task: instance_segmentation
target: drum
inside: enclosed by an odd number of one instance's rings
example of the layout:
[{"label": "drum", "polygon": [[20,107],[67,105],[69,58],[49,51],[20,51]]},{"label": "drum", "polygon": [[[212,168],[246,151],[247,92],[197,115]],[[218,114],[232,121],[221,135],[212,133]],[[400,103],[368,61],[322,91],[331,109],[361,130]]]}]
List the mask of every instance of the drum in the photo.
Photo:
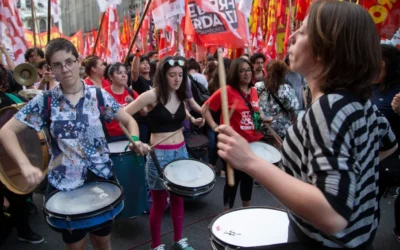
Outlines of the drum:
[{"label": "drum", "polygon": [[209,232],[211,240],[211,245],[214,250],[221,249],[269,249],[269,246],[288,243],[289,229],[289,221],[287,213],[283,211],[266,207],[252,207],[248,208],[242,208],[228,211],[216,217],[209,226]]},{"label": "drum", "polygon": [[120,216],[122,218],[128,218],[142,214],[147,208],[147,196],[145,184],[145,170],[143,157],[138,157],[138,158],[142,165],[137,164],[134,154],[132,151],[125,152],[125,147],[128,145],[129,141],[120,141],[116,142],[108,143],[109,148],[111,153],[110,157],[114,164],[113,171],[119,183],[124,188],[124,208]]},{"label": "drum", "polygon": [[249,144],[255,154],[260,157],[267,161],[276,165],[277,164],[281,161],[281,153],[274,147],[266,143],[260,142],[254,142]]},{"label": "drum", "polygon": [[[47,170],[50,157],[48,142],[48,135],[47,130],[42,130],[38,132],[31,128],[27,128],[19,133],[17,137],[22,149],[30,161],[32,165],[39,168],[44,172]],[[8,155],[3,146],[0,143],[0,181],[11,191],[18,194],[26,194],[31,192],[37,187],[29,187],[19,168],[18,164],[10,157]],[[0,110],[0,128],[12,118],[19,110],[24,105],[19,105],[13,106],[6,107]]]},{"label": "drum", "polygon": [[81,231],[90,232],[111,224],[117,215],[122,211],[124,206],[123,199],[123,192],[122,187],[114,182],[105,180],[103,181],[89,182],[74,190],[70,191],[55,191],[49,194],[45,201],[44,208],[45,218],[50,227],[57,231]]},{"label": "drum", "polygon": [[208,137],[202,134],[194,134],[192,133],[186,140],[185,142],[187,147],[187,149],[191,157],[200,160],[208,162],[208,151],[209,141]]},{"label": "drum", "polygon": [[216,177],[214,170],[209,166],[201,161],[190,159],[182,159],[173,161],[166,165],[164,169],[164,184],[167,190],[170,192],[185,198],[194,199],[198,199],[205,196],[212,191],[215,185]]}]

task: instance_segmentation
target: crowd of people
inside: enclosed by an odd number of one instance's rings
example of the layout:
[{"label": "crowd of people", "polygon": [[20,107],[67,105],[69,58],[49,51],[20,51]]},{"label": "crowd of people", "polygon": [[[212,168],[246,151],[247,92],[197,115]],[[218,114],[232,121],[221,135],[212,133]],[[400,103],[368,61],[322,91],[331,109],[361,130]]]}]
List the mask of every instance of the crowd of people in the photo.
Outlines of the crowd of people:
[{"label": "crowd of people", "polygon": [[[17,161],[23,175],[33,187],[45,178],[40,170],[34,167],[22,150],[16,135],[21,131],[29,127],[39,131],[45,127],[50,130],[52,155],[49,165],[54,167],[47,175],[48,185],[43,197],[56,190],[66,191],[75,189],[89,182],[99,180],[115,180],[108,143],[127,139],[119,124],[123,124],[132,136],[131,150],[145,161],[147,187],[152,200],[149,217],[152,241],[150,249],[162,250],[166,247],[161,241],[161,226],[164,212],[169,203],[174,231],[173,249],[192,250],[189,240],[183,236],[184,202],[182,197],[168,192],[158,177],[157,164],[163,167],[175,159],[197,158],[187,147],[188,139],[200,133],[208,138],[207,157],[201,158],[224,178],[227,164],[235,168],[235,186],[230,186],[227,179],[221,195],[221,212],[233,209],[238,186],[243,207],[250,207],[254,182],[264,187],[287,208],[292,231],[299,242],[310,249],[371,249],[379,221],[379,202],[385,191],[400,179],[400,152],[396,144],[400,136],[400,51],[392,45],[381,45],[372,17],[361,7],[350,2],[319,1],[311,5],[308,15],[299,29],[291,35],[289,52],[284,60],[269,60],[261,53],[245,54],[235,59],[223,58],[227,86],[228,106],[231,111],[230,126],[223,125],[222,109],[217,54],[209,55],[201,61],[176,55],[159,59],[157,50],[143,54],[140,49],[130,56],[127,64],[120,62],[108,64],[95,55],[82,58],[72,43],[61,38],[51,40],[44,51],[35,47],[25,52],[26,62],[37,66],[38,78],[31,88],[44,91],[30,100],[18,93],[23,87],[16,83],[12,76],[15,67],[2,44],[0,49],[5,55],[5,61],[0,63],[0,108],[19,102],[26,102],[25,106],[0,129],[0,142],[7,152]],[[34,244],[43,242],[43,237],[32,231],[29,225],[29,204],[32,195],[16,195],[0,184],[0,242],[5,240],[14,226],[18,230],[18,240]],[[271,127],[284,142],[279,147],[283,158],[278,167],[255,155],[248,144],[259,141],[277,145]],[[111,249],[110,237],[111,225],[89,232],[93,249]],[[86,233],[61,231],[67,249],[84,249]],[[400,197],[395,200],[395,222],[394,235],[400,241]],[[150,146],[167,137],[168,139],[153,149],[156,159],[150,156]],[[104,116],[98,108],[99,88],[104,106]],[[43,105],[47,97],[51,97],[50,108]],[[11,217],[4,216],[4,208]]]}]

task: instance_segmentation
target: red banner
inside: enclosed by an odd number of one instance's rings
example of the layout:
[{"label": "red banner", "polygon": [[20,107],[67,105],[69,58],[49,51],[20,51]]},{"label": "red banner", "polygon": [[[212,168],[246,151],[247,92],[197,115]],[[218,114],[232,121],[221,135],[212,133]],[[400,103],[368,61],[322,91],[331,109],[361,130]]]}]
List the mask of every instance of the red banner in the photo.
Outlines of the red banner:
[{"label": "red banner", "polygon": [[[51,29],[51,36],[50,34],[51,39],[58,38],[62,37],[63,38],[67,39],[73,43],[78,50],[79,54],[84,54],[84,44],[82,31],[80,30],[77,32],[72,36],[68,37],[63,35],[55,25]],[[47,32],[44,32],[36,34],[36,43],[37,47],[44,49],[47,44]],[[28,43],[28,47],[30,48],[34,47],[34,43],[33,32],[28,30],[23,31],[25,32],[26,42]]]}]

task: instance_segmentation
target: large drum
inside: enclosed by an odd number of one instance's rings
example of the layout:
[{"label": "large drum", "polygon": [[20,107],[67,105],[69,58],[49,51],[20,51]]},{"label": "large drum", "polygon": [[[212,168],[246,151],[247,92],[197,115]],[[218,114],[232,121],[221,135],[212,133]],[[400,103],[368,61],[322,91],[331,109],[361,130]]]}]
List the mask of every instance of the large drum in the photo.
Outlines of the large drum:
[{"label": "large drum", "polygon": [[181,160],[176,160],[171,162],[165,166],[163,174],[164,176],[164,184],[167,190],[170,192],[185,198],[194,199],[198,199],[206,195],[212,191],[215,185],[216,178],[215,171],[211,167],[204,163],[200,161],[191,159],[183,159]]},{"label": "large drum", "polygon": [[[49,151],[47,130],[43,130],[37,133],[34,129],[28,128],[18,134],[17,137],[22,149],[27,156],[33,166],[40,168],[44,173],[47,170],[50,157]],[[0,143],[0,181],[11,191],[18,194],[26,194],[31,192],[37,187],[29,187],[19,168],[17,163],[10,157],[8,155],[3,146]],[[0,128],[12,118],[19,110],[23,105],[16,106],[12,106],[6,107],[0,110]]]},{"label": "large drum", "polygon": [[108,225],[113,222],[117,215],[122,211],[124,206],[123,199],[123,191],[121,186],[114,182],[105,180],[103,181],[89,182],[74,190],[70,191],[55,191],[49,194],[44,205],[44,210],[46,221],[50,227],[57,231],[79,231],[90,232]]},{"label": "large drum", "polygon": [[187,139],[185,142],[187,147],[187,149],[191,157],[200,160],[207,162],[208,162],[208,153],[209,141],[208,137],[202,134],[191,134]]},{"label": "large drum", "polygon": [[242,208],[225,212],[214,219],[209,226],[209,232],[211,239],[212,248],[215,250],[221,249],[269,249],[273,246],[284,244],[288,244],[289,240],[289,221],[287,213],[280,210],[264,207],[252,207],[250,208]]},{"label": "large drum", "polygon": [[114,173],[118,181],[124,190],[125,204],[124,208],[120,216],[122,218],[128,218],[142,214],[147,208],[147,197],[145,183],[145,170],[143,157],[137,157],[142,165],[138,164],[132,151],[125,151],[125,147],[128,145],[129,141],[117,141],[119,142],[108,143],[111,154],[110,157],[114,164]]},{"label": "large drum", "polygon": [[255,154],[260,157],[269,162],[276,165],[281,161],[281,153],[274,147],[266,143],[260,142],[254,142],[249,144]]}]

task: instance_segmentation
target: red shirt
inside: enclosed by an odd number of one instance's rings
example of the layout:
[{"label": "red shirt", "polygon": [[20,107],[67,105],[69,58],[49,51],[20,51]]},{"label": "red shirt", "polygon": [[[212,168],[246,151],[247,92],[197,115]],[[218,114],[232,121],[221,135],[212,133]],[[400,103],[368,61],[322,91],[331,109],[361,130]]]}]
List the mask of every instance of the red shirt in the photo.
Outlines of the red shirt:
[{"label": "red shirt", "polygon": [[[124,107],[138,97],[138,94],[134,91],[132,89],[134,97],[133,95],[133,98],[125,88],[124,92],[121,94],[116,94],[111,90],[111,86],[108,87],[104,89],[104,90],[108,92],[112,96],[113,96],[116,101],[122,106],[120,107]],[[123,132],[119,125],[118,121],[114,119],[110,123],[106,123],[106,126],[109,136],[121,136],[125,134]]]},{"label": "red shirt", "polygon": [[[248,107],[245,101],[238,91],[234,89],[230,86],[227,86],[228,106],[229,111],[237,99],[237,104],[232,116],[230,122],[231,127],[249,142],[259,141],[263,137],[262,133],[255,130],[254,124],[251,116],[251,112]],[[221,89],[219,89],[205,102],[210,104],[209,108],[215,112],[220,111],[221,109]],[[259,111],[259,102],[257,92],[255,88],[250,88],[250,93],[246,97],[249,101],[253,107],[254,111]],[[224,123],[223,122],[223,118],[221,114],[220,124]]]},{"label": "red shirt", "polygon": [[[111,84],[107,79],[103,78],[102,79],[102,88],[104,89],[110,87]],[[94,86],[94,84],[90,79],[89,77],[88,77],[84,79],[84,81],[86,84],[90,86]]]}]

